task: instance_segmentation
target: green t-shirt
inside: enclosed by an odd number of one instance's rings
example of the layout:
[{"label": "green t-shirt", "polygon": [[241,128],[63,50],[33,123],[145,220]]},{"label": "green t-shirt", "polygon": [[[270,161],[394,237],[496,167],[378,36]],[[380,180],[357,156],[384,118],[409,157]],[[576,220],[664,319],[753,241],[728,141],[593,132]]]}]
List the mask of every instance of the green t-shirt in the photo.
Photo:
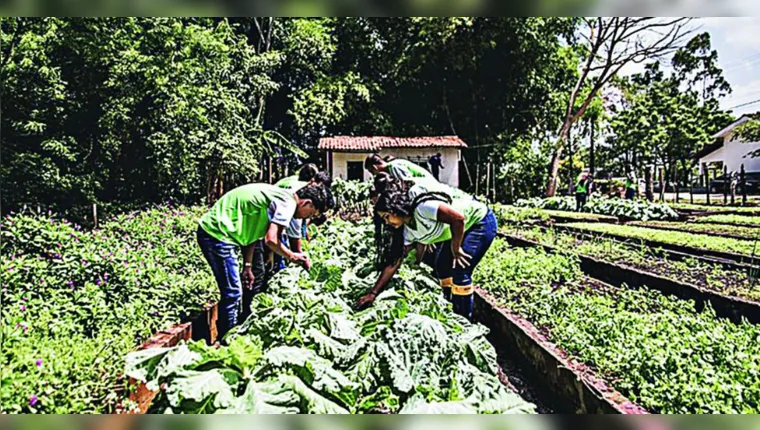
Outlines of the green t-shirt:
[{"label": "green t-shirt", "polygon": [[[446,241],[452,239],[450,225],[437,220],[438,209],[443,202],[439,200],[431,200],[420,204],[415,208],[413,221],[404,226],[404,239],[405,245],[410,245],[416,242],[427,244],[432,244]],[[460,191],[459,196],[453,196],[452,207],[465,216],[465,231],[485,218],[488,212],[488,207],[483,203]],[[442,190],[440,186],[429,187],[418,183],[409,190],[409,196],[413,200],[418,196],[425,193]]]},{"label": "green t-shirt", "polygon": [[223,195],[205,215],[199,221],[200,226],[211,236],[223,242],[234,244],[240,246],[246,246],[265,237],[270,221],[287,228],[297,208],[297,200],[291,191],[271,185],[255,183],[241,186],[230,191]]},{"label": "green t-shirt", "polygon": [[431,173],[426,170],[422,167],[410,161],[403,159],[394,159],[388,162],[389,167],[388,172],[390,175],[398,179],[404,179],[408,180],[412,178],[427,178],[435,180]]},{"label": "green t-shirt", "polygon": [[306,186],[308,184],[307,182],[299,181],[297,175],[292,175],[294,176],[289,176],[282,179],[274,184],[276,186],[280,188],[287,189],[293,192],[295,192]]}]

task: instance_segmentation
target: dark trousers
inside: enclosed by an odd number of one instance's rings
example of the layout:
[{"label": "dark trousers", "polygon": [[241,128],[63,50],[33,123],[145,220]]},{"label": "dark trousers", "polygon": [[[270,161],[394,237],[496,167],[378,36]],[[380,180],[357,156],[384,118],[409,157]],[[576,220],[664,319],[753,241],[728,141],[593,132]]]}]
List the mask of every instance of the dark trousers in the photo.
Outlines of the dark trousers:
[{"label": "dark trousers", "polygon": [[472,273],[490,247],[499,230],[495,214],[489,209],[488,213],[484,219],[472,226],[465,233],[462,244],[463,251],[472,257],[470,261],[470,266],[453,268],[453,258],[451,250],[451,240],[436,245],[436,252],[426,255],[424,262],[434,268],[443,288],[443,292],[446,298],[452,302],[455,313],[471,319],[474,301],[473,296]]},{"label": "dark trousers", "polygon": [[625,191],[625,199],[629,200],[633,200],[635,197],[636,190],[633,188],[627,188]]},{"label": "dark trousers", "polygon": [[244,295],[240,275],[237,251],[239,246],[223,242],[209,235],[206,231],[199,227],[197,231],[197,240],[202,252],[212,271],[220,292],[218,323],[219,338],[223,337],[230,329],[240,323],[240,316],[241,300],[244,307],[250,308],[251,293]]},{"label": "dark trousers", "polygon": [[440,173],[438,168],[431,168],[431,172],[433,176],[436,180],[439,180],[439,173]]},{"label": "dark trousers", "polygon": [[579,192],[577,193],[576,194],[576,211],[580,212],[582,210],[586,203],[588,198],[588,194],[583,192]]}]

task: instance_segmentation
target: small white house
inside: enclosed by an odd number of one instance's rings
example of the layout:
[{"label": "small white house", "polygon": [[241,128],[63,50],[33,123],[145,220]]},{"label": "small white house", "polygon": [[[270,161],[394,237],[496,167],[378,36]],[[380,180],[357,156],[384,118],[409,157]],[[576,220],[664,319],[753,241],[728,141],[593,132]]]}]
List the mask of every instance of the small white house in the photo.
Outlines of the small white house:
[{"label": "small white house", "polygon": [[367,156],[373,153],[378,153],[382,156],[390,155],[397,158],[407,159],[424,167],[429,170],[427,161],[430,156],[441,153],[443,167],[440,171],[439,181],[457,188],[459,184],[459,162],[461,158],[461,149],[467,147],[466,143],[456,136],[416,137],[397,137],[375,136],[370,137],[348,136],[334,136],[320,139],[318,149],[326,153],[328,170],[333,177],[349,180],[370,180],[370,174],[364,168],[364,162]]},{"label": "small white house", "polygon": [[751,118],[744,116],[717,133],[712,137],[718,141],[713,147],[708,148],[706,153],[700,154],[699,162],[700,168],[700,173],[705,174],[710,164],[717,164],[722,172],[723,166],[727,167],[728,172],[739,172],[743,164],[747,173],[756,172],[760,172],[760,158],[750,156],[755,151],[760,150],[760,142],[745,142],[739,138],[735,138],[735,132],[736,128],[745,123]]}]

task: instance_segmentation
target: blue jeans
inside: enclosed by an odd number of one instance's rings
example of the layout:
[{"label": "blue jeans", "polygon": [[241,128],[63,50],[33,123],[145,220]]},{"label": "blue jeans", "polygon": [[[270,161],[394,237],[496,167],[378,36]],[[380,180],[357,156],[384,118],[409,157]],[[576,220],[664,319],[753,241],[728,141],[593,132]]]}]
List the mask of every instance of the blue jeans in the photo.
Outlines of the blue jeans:
[{"label": "blue jeans", "polygon": [[[239,324],[241,301],[243,290],[240,275],[237,252],[238,246],[220,241],[210,235],[199,226],[197,233],[197,240],[202,252],[212,271],[216,280],[220,293],[218,320],[218,335],[220,339],[233,327]],[[250,306],[250,298],[248,297],[248,306]],[[252,297],[252,293],[246,295]]]},{"label": "blue jeans", "polygon": [[487,215],[479,222],[469,228],[465,233],[462,244],[463,251],[472,257],[470,261],[470,267],[453,267],[453,259],[451,249],[451,241],[447,241],[441,244],[432,255],[426,255],[424,262],[434,267],[436,274],[440,281],[446,298],[452,301],[455,313],[472,319],[473,298],[472,273],[490,247],[498,232],[498,225],[494,213],[489,209]]}]

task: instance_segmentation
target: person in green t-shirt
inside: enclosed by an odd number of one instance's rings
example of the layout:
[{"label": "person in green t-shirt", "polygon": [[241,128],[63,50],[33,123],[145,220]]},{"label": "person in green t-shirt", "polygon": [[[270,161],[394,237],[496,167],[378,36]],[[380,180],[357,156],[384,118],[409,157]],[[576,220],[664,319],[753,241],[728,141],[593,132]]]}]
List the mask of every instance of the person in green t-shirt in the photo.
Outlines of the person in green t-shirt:
[{"label": "person in green t-shirt", "polygon": [[638,193],[638,180],[636,176],[635,171],[630,164],[626,166],[625,193],[625,199],[630,200],[634,200]]},{"label": "person in green t-shirt", "polygon": [[578,176],[575,187],[576,199],[576,211],[580,212],[586,204],[590,191],[592,184],[592,178],[590,172],[587,170],[583,170],[579,176]]},{"label": "person in green t-shirt", "polygon": [[389,173],[393,177],[397,179],[407,180],[415,178],[428,178],[431,180],[436,181],[432,174],[422,167],[410,161],[391,157],[382,158],[379,154],[372,154],[365,159],[365,169],[369,171],[372,175],[376,175],[381,172]]},{"label": "person in green t-shirt", "polygon": [[[220,339],[239,322],[241,299],[244,307],[249,307],[255,278],[253,272],[254,243],[262,239],[267,248],[289,261],[299,264],[308,270],[311,264],[306,254],[289,251],[281,241],[282,233],[293,218],[306,219],[325,211],[330,198],[329,189],[321,184],[311,184],[294,192],[271,185],[254,183],[236,188],[226,193],[201,217],[197,231],[197,240],[204,256],[209,264],[217,282],[220,292],[218,329]],[[243,251],[244,268],[240,274],[237,253],[238,247]]]},{"label": "person in green t-shirt", "polygon": [[429,189],[420,183],[410,186],[408,182],[394,179],[384,187],[377,199],[375,211],[390,227],[403,230],[403,247],[387,260],[387,264],[372,290],[357,302],[358,309],[369,306],[390,281],[402,263],[404,254],[416,243],[418,263],[423,259],[427,247],[441,244],[433,265],[445,294],[453,303],[455,312],[468,318],[472,317],[473,297],[472,272],[490,247],[498,231],[496,217],[489,207],[471,197],[453,197],[444,191]]}]

